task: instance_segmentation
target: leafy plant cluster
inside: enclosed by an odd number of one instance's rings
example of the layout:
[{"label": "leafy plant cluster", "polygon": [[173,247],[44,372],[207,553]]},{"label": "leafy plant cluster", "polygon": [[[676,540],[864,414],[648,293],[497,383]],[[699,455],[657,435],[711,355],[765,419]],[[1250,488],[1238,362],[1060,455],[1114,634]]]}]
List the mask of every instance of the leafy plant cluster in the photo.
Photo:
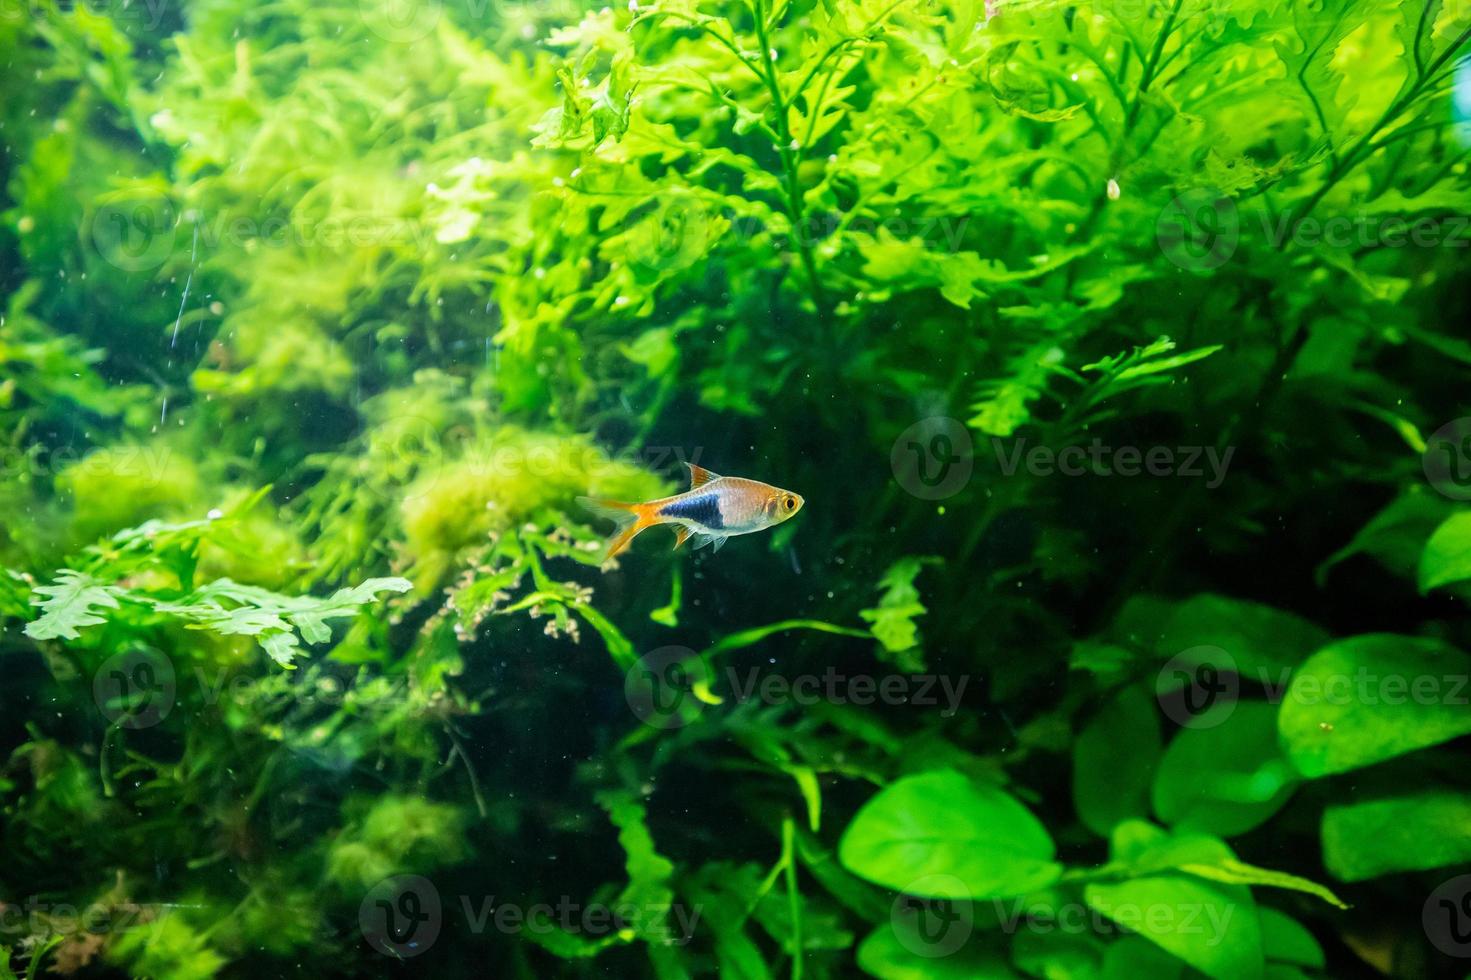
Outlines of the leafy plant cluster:
[{"label": "leafy plant cluster", "polygon": [[[1452,229],[1471,203],[1463,88],[1470,26],[1463,5],[1429,2],[1144,0],[1106,4],[1000,0],[639,0],[626,6],[429,4],[410,12],[355,0],[198,0],[159,12],[42,2],[0,22],[0,290],[0,667],[0,973],[199,977],[381,972],[388,963],[362,923],[384,881],[420,875],[444,898],[438,939],[411,952],[447,975],[1020,977],[1425,975],[1444,968],[1421,905],[1471,862],[1465,759],[1471,516],[1436,468],[1466,437],[1466,268]],[[645,544],[606,570],[579,495],[645,500],[673,489],[681,458],[801,490],[809,506],[774,532],[695,559]],[[1232,463],[1217,487],[1186,476],[1065,475],[1004,460],[1089,444],[1207,449]],[[733,676],[974,679],[957,705],[742,696]],[[973,475],[941,501],[906,486],[890,453],[910,426],[938,416],[961,420]],[[504,929],[469,911],[493,903],[625,909],[608,928]],[[635,708],[648,683],[674,681],[679,698],[654,724]],[[80,928],[62,907],[131,912],[116,930]],[[1392,225],[1449,230],[1435,245],[1404,245]],[[1198,715],[1187,708],[1224,682],[1233,693]]]}]

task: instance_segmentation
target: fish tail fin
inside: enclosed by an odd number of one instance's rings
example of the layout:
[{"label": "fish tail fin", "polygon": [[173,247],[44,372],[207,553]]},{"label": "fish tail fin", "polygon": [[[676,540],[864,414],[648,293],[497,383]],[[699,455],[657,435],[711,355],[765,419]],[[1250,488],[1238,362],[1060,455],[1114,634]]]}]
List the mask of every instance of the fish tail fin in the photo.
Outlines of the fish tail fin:
[{"label": "fish tail fin", "polygon": [[603,561],[607,561],[624,551],[635,536],[645,529],[659,523],[650,510],[644,505],[591,497],[581,496],[576,499],[582,507],[596,516],[612,521],[616,525],[614,533],[609,538]]}]

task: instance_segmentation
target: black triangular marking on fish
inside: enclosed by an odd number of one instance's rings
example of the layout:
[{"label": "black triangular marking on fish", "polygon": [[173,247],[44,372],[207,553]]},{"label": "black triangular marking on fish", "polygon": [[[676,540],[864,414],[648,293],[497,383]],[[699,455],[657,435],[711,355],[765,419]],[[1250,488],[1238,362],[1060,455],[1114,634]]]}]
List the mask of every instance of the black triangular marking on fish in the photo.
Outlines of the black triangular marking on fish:
[{"label": "black triangular marking on fish", "polygon": [[720,479],[720,475],[690,462],[685,463],[690,472],[690,489],[696,489],[713,480]]},{"label": "black triangular marking on fish", "polygon": [[689,491],[674,498],[667,504],[662,507],[659,513],[661,517],[687,520],[695,522],[700,528],[707,530],[718,530],[724,527],[723,517],[716,493],[700,493]]}]

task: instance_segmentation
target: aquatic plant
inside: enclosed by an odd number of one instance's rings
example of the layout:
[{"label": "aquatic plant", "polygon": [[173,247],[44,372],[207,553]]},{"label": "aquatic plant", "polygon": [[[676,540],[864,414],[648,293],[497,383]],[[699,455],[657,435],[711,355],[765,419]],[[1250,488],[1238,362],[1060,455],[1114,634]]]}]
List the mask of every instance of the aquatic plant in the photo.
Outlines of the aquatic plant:
[{"label": "aquatic plant", "polygon": [[[1431,975],[1459,955],[1471,847],[1465,695],[1471,667],[1471,424],[1465,420],[1467,131],[1452,105],[1471,51],[1467,8],[1438,0],[1058,3],[1035,0],[638,0],[624,6],[200,0],[163,8],[40,3],[0,20],[0,290],[0,746],[0,976],[120,972],[155,977],[369,974],[410,956],[447,975],[1015,977]],[[647,500],[684,480],[682,460],[771,479],[809,501],[800,518],[709,557],[640,544],[608,568],[580,494]]]}]

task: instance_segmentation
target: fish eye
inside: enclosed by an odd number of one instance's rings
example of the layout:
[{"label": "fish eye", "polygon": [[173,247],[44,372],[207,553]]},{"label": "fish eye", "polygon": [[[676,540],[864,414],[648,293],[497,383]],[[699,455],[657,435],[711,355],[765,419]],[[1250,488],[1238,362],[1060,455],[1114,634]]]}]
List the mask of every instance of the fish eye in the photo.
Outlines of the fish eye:
[{"label": "fish eye", "polygon": [[785,497],[783,502],[784,506],[787,510],[794,510],[796,506],[795,497],[790,496]]}]

